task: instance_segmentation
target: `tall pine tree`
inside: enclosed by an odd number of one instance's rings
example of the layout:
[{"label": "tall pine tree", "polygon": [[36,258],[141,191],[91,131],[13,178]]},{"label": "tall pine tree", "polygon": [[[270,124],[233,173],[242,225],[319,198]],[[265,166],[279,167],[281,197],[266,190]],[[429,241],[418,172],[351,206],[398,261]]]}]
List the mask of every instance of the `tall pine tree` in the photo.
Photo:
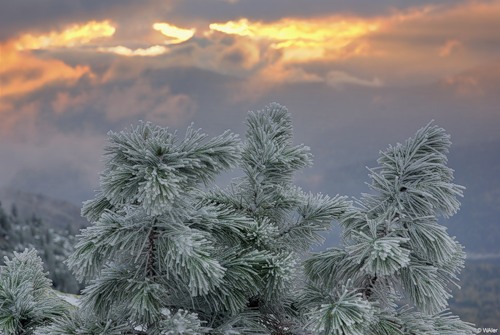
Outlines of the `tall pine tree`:
[{"label": "tall pine tree", "polygon": [[332,198],[326,195],[306,193],[299,188],[293,185],[293,173],[312,164],[309,148],[303,145],[292,146],[292,122],[287,109],[277,104],[272,104],[261,111],[250,113],[247,119],[247,129],[246,140],[243,145],[240,163],[244,176],[235,182],[225,191],[218,190],[211,192],[207,198],[211,203],[224,204],[249,219],[253,224],[247,228],[245,241],[235,247],[242,251],[246,250],[264,252],[267,256],[267,265],[260,277],[260,284],[257,291],[251,295],[246,295],[247,306],[259,313],[259,323],[265,326],[265,332],[269,334],[290,334],[303,332],[304,316],[298,311],[299,295],[303,280],[301,262],[313,246],[321,243],[323,239],[320,233],[330,228],[332,220],[340,218],[350,206],[346,198],[337,196]]}]

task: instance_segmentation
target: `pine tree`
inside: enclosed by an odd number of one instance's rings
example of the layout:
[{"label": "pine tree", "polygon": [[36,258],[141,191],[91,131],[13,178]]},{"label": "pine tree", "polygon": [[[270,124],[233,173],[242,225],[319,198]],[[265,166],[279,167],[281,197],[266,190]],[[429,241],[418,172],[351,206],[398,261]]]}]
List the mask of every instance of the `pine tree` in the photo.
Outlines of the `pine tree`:
[{"label": "pine tree", "polygon": [[382,152],[378,162],[380,166],[370,171],[372,193],[363,195],[340,219],[343,230],[343,245],[314,255],[305,262],[305,270],[309,279],[301,304],[310,316],[310,325],[316,334],[398,334],[440,334],[472,334],[476,331],[471,325],[450,314],[447,310],[451,287],[457,286],[457,276],[464,264],[465,254],[461,245],[446,233],[446,228],[437,223],[439,215],[446,218],[456,213],[460,204],[456,197],[462,196],[463,187],[453,184],[453,171],[447,165],[446,154],[451,143],[450,138],[443,129],[429,124],[404,143],[393,146]]},{"label": "pine tree", "polygon": [[264,271],[268,255],[258,251],[241,252],[235,247],[245,241],[248,228],[254,225],[252,221],[224,205],[205,205],[203,199],[204,189],[221,171],[235,165],[239,157],[239,143],[236,136],[227,132],[210,140],[198,130],[189,127],[183,139],[165,128],[143,123],[136,127],[119,133],[110,133],[110,143],[106,150],[106,168],[101,177],[101,189],[96,198],[84,205],[83,214],[95,224],[84,230],[69,263],[80,279],[89,281],[82,298],[82,316],[78,319],[86,328],[85,320],[92,320],[91,324],[100,324],[123,334],[182,334],[206,332],[209,328],[221,333],[230,333],[234,329],[257,325],[253,313],[245,313],[246,301],[242,294],[258,290],[259,272]]},{"label": "pine tree", "polygon": [[312,246],[320,244],[323,239],[319,233],[330,229],[332,220],[337,219],[348,209],[349,203],[345,197],[331,197],[321,194],[305,193],[299,188],[293,185],[293,173],[310,165],[312,160],[309,148],[303,145],[292,146],[292,125],[290,115],[285,107],[276,104],[272,104],[261,111],[250,113],[247,120],[247,128],[246,141],[243,146],[240,167],[244,173],[244,177],[240,178],[225,191],[217,190],[210,193],[207,199],[212,203],[227,205],[255,223],[246,232],[246,240],[238,248],[245,250],[257,250],[268,255],[268,263],[266,271],[261,278],[261,284],[256,293],[246,297],[247,305],[258,311],[260,321],[266,328],[266,333],[277,334],[291,334],[303,331],[302,327],[303,319],[297,308],[302,275],[300,263]]},{"label": "pine tree", "polygon": [[0,265],[3,265],[3,260],[5,256],[12,258],[15,251],[20,252],[26,249],[35,249],[42,260],[44,267],[48,274],[53,286],[60,291],[72,293],[77,293],[79,289],[78,283],[63,261],[73,252],[74,238],[67,230],[55,230],[47,226],[44,221],[35,215],[25,219],[19,219],[17,212],[17,208],[14,204],[12,207],[16,215],[7,215],[0,205]]},{"label": "pine tree", "polygon": [[51,282],[43,271],[43,266],[41,258],[37,255],[35,249],[27,250],[21,253],[14,252],[12,259],[5,257],[5,265],[0,267],[0,334],[11,335],[29,335],[33,333],[37,327],[51,323],[55,318],[63,316],[67,311],[68,307],[66,303],[56,296],[51,288]]}]

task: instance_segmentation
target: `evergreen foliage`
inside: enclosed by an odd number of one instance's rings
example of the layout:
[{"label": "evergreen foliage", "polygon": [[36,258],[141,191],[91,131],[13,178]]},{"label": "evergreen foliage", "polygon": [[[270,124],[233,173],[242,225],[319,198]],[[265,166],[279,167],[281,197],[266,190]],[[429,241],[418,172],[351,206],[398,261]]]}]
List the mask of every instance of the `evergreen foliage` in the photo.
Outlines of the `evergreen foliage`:
[{"label": "evergreen foliage", "polygon": [[[449,217],[457,211],[460,204],[456,196],[462,196],[463,187],[453,184],[453,171],[447,165],[446,154],[451,143],[449,137],[442,128],[429,124],[404,143],[393,146],[382,152],[378,162],[380,166],[370,171],[372,193],[363,195],[340,219],[343,229],[343,247],[331,249],[314,255],[305,262],[305,270],[310,280],[309,284],[313,289],[305,290],[304,301],[314,300],[332,308],[341,301],[341,294],[333,303],[324,298],[335,292],[345,291],[344,285],[351,284],[351,291],[367,303],[369,311],[365,311],[365,315],[374,314],[372,319],[361,319],[356,314],[348,315],[341,308],[318,310],[334,330],[324,334],[452,334],[473,334],[475,330],[472,325],[446,313],[452,285],[457,285],[457,276],[464,264],[465,254],[461,245],[446,233],[446,228],[436,223],[439,216]],[[338,323],[336,319],[341,319],[348,327]]]},{"label": "evergreen foliage", "polygon": [[[93,224],[82,231],[68,263],[78,278],[86,284],[79,307],[69,310],[36,330],[36,334],[114,334],[118,335],[203,334],[237,335],[242,334],[312,334],[325,335],[392,334],[403,335],[474,334],[476,329],[447,312],[451,286],[456,285],[465,257],[462,246],[437,223],[438,217],[449,217],[458,210],[463,188],[453,183],[453,171],[447,167],[446,155],[451,142],[444,130],[431,124],[418,131],[414,138],[381,152],[380,167],[370,170],[372,192],[353,202],[344,197],[308,193],[293,184],[293,175],[313,162],[308,146],[293,144],[291,116],[283,106],[272,104],[261,111],[248,113],[245,141],[228,132],[211,139],[190,126],[184,136],[149,123],[142,123],[118,133],[110,132],[100,187],[94,199],[85,203],[81,213]],[[328,230],[335,219],[343,227],[343,245],[310,255],[311,247],[322,242],[321,232]],[[238,167],[243,174],[222,190],[211,183],[222,171]]]},{"label": "evergreen foliage", "polygon": [[35,250],[26,250],[21,253],[14,252],[12,259],[5,257],[5,265],[0,267],[0,334],[11,335],[30,335],[38,327],[51,322],[54,318],[62,316],[66,313],[68,306],[60,299],[56,296],[51,288],[51,282],[43,271],[43,266],[41,258],[37,255]]}]

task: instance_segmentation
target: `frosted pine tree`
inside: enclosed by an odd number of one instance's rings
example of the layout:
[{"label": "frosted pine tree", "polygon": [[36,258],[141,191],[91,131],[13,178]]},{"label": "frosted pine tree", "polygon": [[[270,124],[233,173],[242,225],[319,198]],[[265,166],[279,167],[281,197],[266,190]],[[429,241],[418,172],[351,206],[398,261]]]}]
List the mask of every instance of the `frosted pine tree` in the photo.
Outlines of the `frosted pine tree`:
[{"label": "frosted pine tree", "polygon": [[[222,326],[215,320],[208,320],[204,314],[216,311],[216,301],[222,305],[228,273],[229,253],[218,244],[218,235],[225,231],[238,233],[240,228],[248,223],[244,219],[223,208],[201,205],[202,184],[208,184],[223,170],[235,164],[239,156],[239,146],[236,136],[227,132],[212,139],[190,127],[183,138],[165,128],[142,122],[139,126],[117,133],[109,132],[109,143],[105,152],[105,170],[101,176],[101,188],[95,199],[85,203],[82,212],[94,225],[82,231],[74,253],[67,262],[81,280],[87,281],[88,285],[83,293],[81,310],[72,318],[62,320],[48,330],[53,334],[79,334],[82,329],[95,334],[192,334],[205,332],[204,326]],[[255,254],[256,261],[262,256]]]},{"label": "frosted pine tree", "polygon": [[465,254],[461,245],[446,233],[446,228],[438,224],[438,217],[451,217],[459,208],[458,196],[462,196],[462,187],[453,183],[453,171],[447,165],[447,154],[451,141],[443,129],[431,124],[416,132],[415,137],[382,151],[378,162],[381,166],[370,170],[372,192],[361,197],[340,219],[343,230],[343,246],[315,254],[305,262],[305,270],[309,279],[301,305],[309,316],[309,326],[315,334],[330,334],[355,335],[360,334],[428,335],[462,335],[475,333],[475,328],[447,311],[451,288],[457,284],[457,276],[464,264]]},{"label": "frosted pine tree", "polygon": [[339,218],[347,209],[349,204],[344,197],[337,196],[332,198],[326,195],[306,193],[293,184],[293,173],[310,165],[312,161],[309,148],[303,145],[292,145],[293,131],[290,115],[286,108],[275,103],[258,112],[251,112],[247,119],[246,141],[243,146],[240,168],[244,171],[244,176],[231,185],[230,189],[213,191],[206,198],[210,204],[222,204],[234,210],[254,223],[245,230],[245,239],[237,244],[238,254],[257,252],[266,255],[266,262],[255,290],[246,290],[243,302],[259,315],[259,323],[265,326],[266,334],[298,334],[303,332],[303,318],[298,309],[298,300],[302,279],[301,262],[311,247],[322,242],[321,233],[331,228],[332,220]]},{"label": "frosted pine tree", "polygon": [[36,328],[51,323],[53,320],[66,314],[69,306],[52,291],[51,286],[51,280],[46,277],[47,273],[43,272],[43,266],[42,261],[34,249],[29,250],[27,249],[21,253],[14,252],[12,258],[5,257],[5,265],[0,266],[0,334],[9,335],[32,335]]}]

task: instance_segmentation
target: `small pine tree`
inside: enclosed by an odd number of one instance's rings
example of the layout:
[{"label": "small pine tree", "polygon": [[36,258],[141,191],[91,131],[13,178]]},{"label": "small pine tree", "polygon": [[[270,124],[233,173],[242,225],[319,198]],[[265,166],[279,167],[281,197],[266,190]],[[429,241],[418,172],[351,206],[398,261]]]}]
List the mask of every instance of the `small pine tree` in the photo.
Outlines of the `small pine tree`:
[{"label": "small pine tree", "polygon": [[[0,265],[3,265],[3,260],[5,256],[11,258],[14,251],[20,252],[26,249],[36,249],[43,262],[44,268],[47,272],[54,288],[60,291],[72,293],[76,293],[80,290],[78,283],[64,262],[73,251],[74,237],[67,231],[55,230],[49,227],[37,216],[33,215],[28,219],[20,219],[19,217],[5,214],[0,204]],[[18,208],[13,205],[12,208]]]},{"label": "small pine tree", "polygon": [[[110,144],[106,150],[106,169],[101,177],[101,189],[96,198],[84,204],[83,213],[94,225],[84,230],[69,263],[82,280],[90,280],[82,299],[82,312],[93,316],[80,318],[94,323],[109,324],[117,329],[125,329],[125,333],[165,334],[170,333],[202,333],[209,328],[219,331],[255,324],[253,314],[238,314],[246,308],[245,291],[257,292],[259,273],[265,271],[268,255],[258,251],[242,252],[235,247],[245,241],[248,228],[255,224],[227,206],[203,204],[204,184],[208,185],[221,171],[235,165],[239,157],[239,143],[236,136],[227,132],[210,140],[199,131],[189,127],[183,139],[163,128],[143,123],[136,127],[119,133],[110,133]],[[173,331],[172,324],[179,324],[182,331]]]},{"label": "small pine tree", "polygon": [[35,249],[27,250],[21,253],[14,252],[12,259],[5,257],[5,265],[0,267],[0,334],[11,335],[32,335],[36,328],[50,323],[57,317],[61,317],[66,313],[68,308],[67,304],[55,295],[51,288],[51,282],[43,271],[43,266],[41,258],[37,255]]},{"label": "small pine tree", "polygon": [[343,245],[314,255],[305,262],[305,268],[309,281],[301,302],[310,317],[310,325],[316,334],[395,334],[436,334],[462,335],[475,333],[475,328],[447,312],[451,286],[457,286],[457,276],[464,264],[465,254],[461,245],[446,233],[446,228],[437,223],[438,216],[449,217],[457,211],[460,204],[456,196],[462,196],[463,187],[453,184],[453,170],[447,167],[446,154],[451,143],[450,138],[443,129],[436,126],[428,125],[417,132],[415,137],[381,152],[378,162],[381,166],[370,171],[372,193],[363,195],[340,219],[343,229]]}]

